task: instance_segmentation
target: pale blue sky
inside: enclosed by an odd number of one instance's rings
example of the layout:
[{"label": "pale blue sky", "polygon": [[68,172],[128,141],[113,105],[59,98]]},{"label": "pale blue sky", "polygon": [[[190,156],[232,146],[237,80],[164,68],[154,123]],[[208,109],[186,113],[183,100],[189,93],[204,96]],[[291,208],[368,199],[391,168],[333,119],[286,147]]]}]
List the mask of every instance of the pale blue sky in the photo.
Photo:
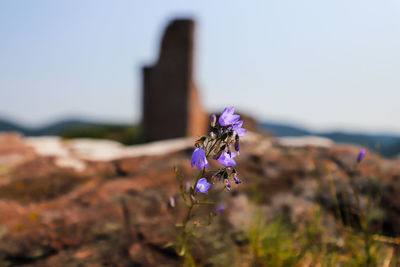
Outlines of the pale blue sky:
[{"label": "pale blue sky", "polygon": [[170,19],[176,17],[193,17],[197,19],[196,74],[204,105],[210,111],[219,110],[231,104],[262,119],[292,121],[313,129],[338,129],[375,132],[386,131],[400,133],[400,1],[334,0],[330,1],[312,0],[215,1],[161,0],[157,1],[41,0],[0,0],[0,116],[8,116],[20,122],[37,125],[68,116],[78,116],[102,120],[137,121],[141,114],[141,66],[155,62],[162,31]]}]

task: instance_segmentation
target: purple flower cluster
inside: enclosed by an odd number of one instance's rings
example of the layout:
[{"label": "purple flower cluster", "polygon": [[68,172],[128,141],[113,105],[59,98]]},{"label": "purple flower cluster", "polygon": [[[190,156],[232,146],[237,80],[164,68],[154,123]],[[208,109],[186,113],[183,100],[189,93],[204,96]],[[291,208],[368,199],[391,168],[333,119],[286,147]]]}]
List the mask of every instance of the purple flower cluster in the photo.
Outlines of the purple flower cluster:
[{"label": "purple flower cluster", "polygon": [[[243,183],[238,177],[235,167],[236,165],[234,158],[240,155],[240,138],[244,136],[247,130],[243,128],[243,122],[240,118],[240,115],[234,114],[234,107],[225,108],[217,121],[217,117],[214,113],[211,117],[210,122],[211,129],[210,129],[209,136],[204,136],[197,140],[195,143],[196,148],[193,153],[191,163],[192,169],[195,165],[198,170],[205,172],[209,167],[207,157],[212,155],[212,158],[218,161],[223,167],[218,170],[213,176],[212,180],[220,180],[223,178],[224,183],[227,190],[231,189],[230,178],[237,184]],[[212,184],[208,182],[206,178],[203,177],[197,181],[195,188],[197,192],[203,193],[207,193]]]}]

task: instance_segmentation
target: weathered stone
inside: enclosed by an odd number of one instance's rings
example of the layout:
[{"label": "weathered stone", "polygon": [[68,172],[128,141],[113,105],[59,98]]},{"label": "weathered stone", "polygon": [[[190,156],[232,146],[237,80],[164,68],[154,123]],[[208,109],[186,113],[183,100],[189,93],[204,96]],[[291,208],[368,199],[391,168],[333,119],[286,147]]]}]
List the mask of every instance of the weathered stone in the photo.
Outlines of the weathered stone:
[{"label": "weathered stone", "polygon": [[143,129],[145,136],[148,140],[159,140],[187,136],[201,135],[205,133],[207,129],[208,115],[202,110],[198,91],[194,81],[194,32],[195,24],[193,20],[174,20],[168,26],[163,37],[161,47],[160,54],[157,63],[151,67],[146,67],[143,69],[144,77],[143,85],[144,89],[143,94]]},{"label": "weathered stone", "polygon": [[[158,142],[137,147],[138,153],[117,153],[107,161],[102,157],[96,157],[96,153],[103,154],[103,149],[93,149],[98,146],[103,148],[104,142],[95,140],[90,145],[90,159],[81,158],[85,149],[75,149],[77,144],[69,141],[53,146],[58,151],[67,151],[59,154],[38,150],[31,142],[36,140],[19,137],[12,142],[13,136],[1,136],[9,146],[0,153],[6,157],[20,151],[28,151],[33,158],[18,164],[7,160],[2,163],[6,168],[13,167],[11,173],[2,175],[5,181],[0,187],[0,266],[115,266],[159,266],[161,262],[167,266],[177,266],[181,264],[176,253],[165,245],[176,238],[175,223],[181,221],[185,211],[185,205],[179,198],[178,184],[172,166],[177,165],[184,181],[192,179],[197,173],[196,169],[190,167],[190,151],[177,140]],[[257,214],[271,220],[279,214],[287,215],[290,220],[297,225],[306,224],[319,204],[324,207],[322,218],[325,227],[331,236],[336,236],[335,219],[337,205],[333,196],[329,173],[331,173],[340,206],[356,209],[349,185],[350,178],[360,189],[362,208],[366,208],[365,201],[369,197],[382,214],[383,233],[397,237],[400,232],[400,197],[400,166],[399,161],[382,159],[369,152],[364,160],[350,176],[348,170],[357,156],[360,147],[337,145],[328,148],[315,146],[288,147],[279,145],[268,137],[250,132],[243,138],[242,154],[237,159],[237,166],[243,185],[232,184],[232,192],[221,192],[224,186],[217,182],[210,192],[209,199],[216,203],[215,207],[203,206],[196,210],[196,218],[201,218],[218,205],[223,204],[227,209],[215,218],[210,226],[198,228],[199,241],[194,252],[200,266],[205,266],[210,258],[223,257],[225,265],[217,264],[212,266],[248,266],[228,262],[233,256],[229,254],[241,251],[240,256],[244,263],[250,262],[243,251],[248,249],[249,238],[246,233]],[[77,158],[85,163],[86,169],[81,171],[57,165],[57,157]],[[175,208],[168,207],[168,198],[176,196]],[[218,163],[210,159],[210,169],[215,169]],[[120,146],[121,152],[129,148]],[[208,221],[200,220],[204,226]]]}]

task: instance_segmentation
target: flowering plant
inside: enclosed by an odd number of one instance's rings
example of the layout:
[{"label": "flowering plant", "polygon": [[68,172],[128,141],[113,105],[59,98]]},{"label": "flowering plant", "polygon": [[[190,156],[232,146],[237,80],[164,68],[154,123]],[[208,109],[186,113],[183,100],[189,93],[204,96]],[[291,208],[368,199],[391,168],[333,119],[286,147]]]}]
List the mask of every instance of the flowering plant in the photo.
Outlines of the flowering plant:
[{"label": "flowering plant", "polygon": [[[243,128],[243,121],[239,120],[240,116],[234,113],[234,107],[225,108],[217,121],[217,116],[213,114],[211,118],[209,135],[200,137],[194,144],[195,148],[192,155],[191,164],[192,168],[195,167],[199,170],[199,174],[191,186],[189,185],[186,190],[181,181],[181,195],[187,207],[186,214],[182,222],[179,226],[182,227],[181,238],[181,244],[179,248],[179,255],[191,258],[188,247],[188,243],[193,235],[193,228],[189,229],[188,222],[193,218],[193,210],[196,205],[207,205],[213,203],[199,199],[201,194],[207,196],[213,185],[217,182],[223,182],[225,189],[231,191],[231,182],[238,184],[242,183],[238,176],[235,159],[240,153],[240,139],[248,131]],[[221,164],[221,167],[216,170],[209,170],[209,157]],[[210,224],[212,217],[222,212],[225,208],[221,206],[215,211],[210,213],[209,218]],[[212,173],[210,180],[205,177],[207,173]],[[194,221],[194,225],[199,224]]]}]

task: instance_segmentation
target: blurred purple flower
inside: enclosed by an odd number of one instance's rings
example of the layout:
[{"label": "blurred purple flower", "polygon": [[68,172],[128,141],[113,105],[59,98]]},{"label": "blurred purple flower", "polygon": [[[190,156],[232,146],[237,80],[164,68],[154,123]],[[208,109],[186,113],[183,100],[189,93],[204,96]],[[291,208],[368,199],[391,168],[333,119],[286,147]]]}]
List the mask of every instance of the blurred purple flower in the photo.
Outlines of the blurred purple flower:
[{"label": "blurred purple flower", "polygon": [[217,209],[215,214],[217,215],[218,214],[224,211],[225,209],[223,205],[220,205],[218,209]]},{"label": "blurred purple flower", "polygon": [[365,149],[361,149],[359,153],[357,158],[357,162],[360,163],[364,158],[366,154],[366,150]]},{"label": "blurred purple flower", "polygon": [[193,168],[194,164],[200,171],[205,167],[206,168],[209,168],[209,164],[206,158],[205,152],[204,150],[200,148],[196,148],[193,153],[191,161],[191,167]]},{"label": "blurred purple flower", "polygon": [[240,115],[234,114],[234,107],[229,107],[231,108],[225,108],[220,117],[218,121],[221,126],[227,126],[235,124],[239,119],[240,117]]},{"label": "blurred purple flower", "polygon": [[217,119],[215,114],[212,114],[211,116],[210,123],[211,127],[215,127],[216,123],[216,121]]},{"label": "blurred purple flower", "polygon": [[236,163],[233,158],[236,157],[236,153],[234,152],[230,152],[230,154],[226,152],[225,152],[218,158],[218,162],[222,164],[223,166],[228,167],[232,167],[236,166]]},{"label": "blurred purple flower", "polygon": [[190,192],[191,187],[191,183],[190,182],[186,182],[185,184],[185,188],[184,186],[186,192]]},{"label": "blurred purple flower", "polygon": [[200,179],[199,179],[196,186],[196,190],[201,193],[208,193],[208,191],[212,184],[207,182],[207,179],[206,178],[202,178]]}]

